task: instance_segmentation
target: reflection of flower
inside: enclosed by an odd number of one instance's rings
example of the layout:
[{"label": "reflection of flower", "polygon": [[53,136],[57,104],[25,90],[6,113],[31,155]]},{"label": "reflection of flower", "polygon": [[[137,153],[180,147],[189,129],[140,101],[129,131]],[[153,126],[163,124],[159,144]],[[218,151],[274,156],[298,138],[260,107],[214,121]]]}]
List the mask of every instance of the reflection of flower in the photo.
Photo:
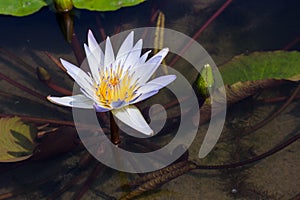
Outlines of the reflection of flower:
[{"label": "reflection of flower", "polygon": [[133,31],[129,34],[121,46],[115,59],[112,46],[109,38],[106,39],[105,55],[102,51],[90,30],[88,36],[88,45],[84,46],[91,73],[86,73],[76,66],[66,61],[61,59],[61,61],[68,73],[76,82],[80,87],[82,94],[78,94],[73,96],[59,97],[54,97],[48,96],[48,100],[54,103],[66,106],[91,109],[94,108],[98,112],[102,112],[111,111],[119,120],[133,128],[147,135],[153,134],[152,130],[149,126],[136,106],[132,105],[156,94],[159,90],[175,80],[176,75],[168,75],[159,77],[147,82],[156,70],[168,52],[167,48],[163,49],[147,61],[146,60],[150,51],[147,52],[141,56],[142,46],[142,39],[133,46]]}]

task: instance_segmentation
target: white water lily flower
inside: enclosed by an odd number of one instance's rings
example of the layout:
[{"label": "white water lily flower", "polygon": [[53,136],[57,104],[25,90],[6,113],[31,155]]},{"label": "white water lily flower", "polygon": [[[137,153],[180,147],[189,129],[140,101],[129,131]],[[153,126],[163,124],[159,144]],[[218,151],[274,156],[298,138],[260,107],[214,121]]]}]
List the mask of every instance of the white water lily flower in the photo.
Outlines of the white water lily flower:
[{"label": "white water lily flower", "polygon": [[105,55],[89,29],[88,36],[88,46],[84,45],[85,51],[90,69],[90,73],[87,73],[78,67],[62,59],[60,60],[67,72],[76,82],[80,87],[82,94],[78,94],[73,96],[59,97],[46,97],[52,102],[61,105],[80,108],[94,109],[98,112],[102,112],[111,111],[119,120],[142,133],[148,135],[152,135],[153,131],[149,126],[136,106],[132,105],[156,94],[159,90],[175,80],[176,75],[167,75],[156,78],[150,81],[149,80],[160,64],[168,52],[168,48],[163,49],[151,58],[146,61],[150,50],[141,56],[142,46],[142,40],[140,40],[134,45],[133,40],[134,34],[132,31],[123,42],[115,58],[112,46],[109,37],[106,39]]}]

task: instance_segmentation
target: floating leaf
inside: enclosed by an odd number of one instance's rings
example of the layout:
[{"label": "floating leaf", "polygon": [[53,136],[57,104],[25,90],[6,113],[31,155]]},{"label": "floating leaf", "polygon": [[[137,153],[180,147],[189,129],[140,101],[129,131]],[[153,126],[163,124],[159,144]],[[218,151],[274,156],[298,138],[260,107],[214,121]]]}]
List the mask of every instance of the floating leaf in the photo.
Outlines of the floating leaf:
[{"label": "floating leaf", "polygon": [[5,0],[0,0],[0,14],[10,15],[17,16],[24,16],[29,15],[36,12],[42,8],[42,7],[47,5],[46,1],[42,0],[11,0],[13,1]]},{"label": "floating leaf", "polygon": [[[17,16],[24,16],[29,15],[38,11],[44,6],[48,5],[53,4],[53,0],[11,0],[13,1],[5,0],[0,0],[0,14],[10,15]],[[146,0],[73,0],[73,3],[76,8],[92,10],[99,11],[111,11],[116,10],[122,7],[132,6],[136,5],[145,1]],[[66,11],[70,9],[71,9],[72,5],[66,8],[66,5],[59,4],[63,6],[64,7],[60,8]],[[60,2],[64,2],[65,4],[65,1],[57,1]]]},{"label": "floating leaf", "polygon": [[146,0],[73,0],[73,3],[76,8],[86,9],[90,10],[103,11],[111,11],[116,10],[122,7],[132,6],[136,5],[145,1]]},{"label": "floating leaf", "polygon": [[[296,51],[289,52],[285,51],[275,51],[273,52],[255,52],[248,55],[241,55],[237,56],[219,68],[225,85],[227,100],[227,104],[232,104],[252,95],[253,95],[261,89],[271,87],[283,80],[296,81],[300,81],[300,52]],[[200,109],[201,113],[201,123],[203,123],[210,119],[211,106],[210,101],[212,99],[208,98]],[[214,100],[215,105],[222,104],[223,99],[218,99],[218,96],[223,96],[216,94]]]},{"label": "floating leaf", "polygon": [[31,156],[36,145],[34,141],[37,133],[36,129],[22,122],[20,118],[16,117],[8,118],[0,118],[0,162],[14,162],[24,160]]},{"label": "floating leaf", "polygon": [[219,69],[223,79],[225,85],[231,85],[238,82],[254,81],[259,80],[271,79],[275,79],[279,80],[282,79],[296,81],[300,80],[300,52],[296,51],[289,52],[285,51],[276,51],[272,52],[255,52],[248,55],[243,54],[235,57],[230,61],[223,65]]}]

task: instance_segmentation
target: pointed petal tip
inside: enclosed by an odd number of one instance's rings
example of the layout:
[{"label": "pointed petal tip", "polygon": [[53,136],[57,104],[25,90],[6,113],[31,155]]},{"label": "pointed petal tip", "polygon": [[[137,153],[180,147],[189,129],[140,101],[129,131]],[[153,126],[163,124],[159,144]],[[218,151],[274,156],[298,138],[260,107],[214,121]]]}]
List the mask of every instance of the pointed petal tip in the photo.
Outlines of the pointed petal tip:
[{"label": "pointed petal tip", "polygon": [[95,38],[91,29],[89,29],[88,32],[88,40],[91,39],[95,40]]},{"label": "pointed petal tip", "polygon": [[142,133],[149,136],[153,136],[154,135],[154,131],[150,128],[151,129],[143,132]]},{"label": "pointed petal tip", "polygon": [[68,71],[69,67],[69,66],[73,65],[73,64],[67,61],[62,58],[60,58],[60,61],[66,70]]},{"label": "pointed petal tip", "polygon": [[54,104],[59,105],[65,105],[61,103],[62,102],[60,102],[56,100],[61,98],[59,97],[53,97],[49,95],[46,97],[48,101]]},{"label": "pointed petal tip", "polygon": [[51,95],[49,95],[45,98],[49,101],[51,101]]},{"label": "pointed petal tip", "polygon": [[177,77],[176,75],[168,75],[168,79],[170,80],[170,83],[174,81]]},{"label": "pointed petal tip", "polygon": [[164,51],[165,51],[169,52],[169,48],[167,47],[162,49]]}]

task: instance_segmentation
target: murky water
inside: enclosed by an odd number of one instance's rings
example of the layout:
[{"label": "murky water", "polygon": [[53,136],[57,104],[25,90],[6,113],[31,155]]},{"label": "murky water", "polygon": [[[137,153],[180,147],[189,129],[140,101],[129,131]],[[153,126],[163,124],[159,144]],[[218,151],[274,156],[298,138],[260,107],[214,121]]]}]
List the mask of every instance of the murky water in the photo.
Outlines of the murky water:
[{"label": "murky water", "polygon": [[[37,13],[23,18],[0,16],[0,48],[0,65],[1,73],[41,95],[32,95],[0,78],[0,114],[24,115],[44,119],[72,121],[71,109],[57,106],[47,102],[46,96],[59,94],[37,79],[35,67],[42,66],[48,70],[54,83],[71,91],[73,84],[72,80],[55,65],[43,52],[47,51],[56,58],[61,58],[76,62],[72,47],[65,39],[60,29],[54,12],[47,7]],[[138,199],[271,199],[299,199],[300,177],[299,158],[300,143],[297,141],[282,150],[260,161],[239,167],[216,170],[192,170],[143,195]],[[290,45],[300,35],[299,2],[295,0],[263,1],[242,1],[236,0],[231,3],[201,34],[196,40],[204,47],[218,65],[241,53],[278,50],[291,46],[290,50],[300,50],[300,42]],[[258,156],[298,134],[300,126],[299,101],[295,99],[280,115],[255,132],[244,135],[245,130],[251,128],[279,108],[285,102],[263,103],[259,100],[275,97],[289,96],[297,84],[289,83],[261,91],[258,96],[239,102],[228,109],[224,130],[216,146],[208,156],[203,159],[198,159],[198,152],[209,124],[201,125],[194,141],[189,150],[189,160],[201,165],[218,165],[234,163]],[[165,14],[165,27],[181,32],[192,37],[222,5],[225,1],[217,0],[209,2],[200,0],[177,1],[150,1],[134,7],[122,9],[118,11],[100,13],[81,10],[74,10],[74,29],[80,45],[86,42],[87,29],[92,29],[98,41],[102,40],[101,29],[109,36],[124,30],[156,25],[156,21],[151,21],[151,15],[158,9]],[[52,157],[10,164],[0,164],[0,194],[12,191],[13,199],[47,199],[72,181],[74,184],[54,199],[74,199],[73,195],[83,191],[82,185],[98,163],[93,161],[78,168],[78,163],[87,153],[83,146],[79,145],[57,154],[54,149]],[[95,179],[89,182],[89,186],[82,199],[110,199],[123,197],[129,191],[117,188],[140,176],[133,174],[120,172],[98,165],[98,172],[92,175]],[[178,107],[173,107],[168,112],[172,119],[159,137],[151,139],[151,142],[163,145],[174,137],[178,122]],[[195,70],[184,61],[179,59],[174,68],[182,72],[192,83],[196,76]],[[167,104],[175,98],[166,91],[162,91],[161,95],[139,105],[146,108],[151,102]],[[61,140],[75,142],[58,135],[55,141]],[[166,59],[167,63],[173,59],[171,55]],[[27,64],[20,62],[17,58],[23,59]],[[50,123],[50,127],[59,126]],[[73,180],[77,177],[78,181]]]}]

